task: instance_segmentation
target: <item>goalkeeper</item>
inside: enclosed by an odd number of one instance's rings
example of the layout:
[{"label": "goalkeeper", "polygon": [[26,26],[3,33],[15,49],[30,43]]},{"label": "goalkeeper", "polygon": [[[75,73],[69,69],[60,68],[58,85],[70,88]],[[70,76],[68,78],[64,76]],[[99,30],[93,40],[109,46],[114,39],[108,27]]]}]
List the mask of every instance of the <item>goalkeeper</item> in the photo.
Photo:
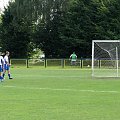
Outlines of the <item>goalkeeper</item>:
[{"label": "goalkeeper", "polygon": [[71,63],[72,67],[74,65],[76,65],[77,56],[74,51],[70,56]]}]

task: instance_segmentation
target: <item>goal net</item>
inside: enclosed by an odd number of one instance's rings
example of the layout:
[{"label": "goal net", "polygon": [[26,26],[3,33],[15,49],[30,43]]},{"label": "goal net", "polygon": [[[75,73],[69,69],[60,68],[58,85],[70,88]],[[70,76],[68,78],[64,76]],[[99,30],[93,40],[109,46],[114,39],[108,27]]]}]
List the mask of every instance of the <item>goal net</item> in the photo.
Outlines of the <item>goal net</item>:
[{"label": "goal net", "polygon": [[92,76],[95,77],[120,77],[119,69],[120,63],[119,65],[120,51],[120,40],[93,40],[92,43]]}]

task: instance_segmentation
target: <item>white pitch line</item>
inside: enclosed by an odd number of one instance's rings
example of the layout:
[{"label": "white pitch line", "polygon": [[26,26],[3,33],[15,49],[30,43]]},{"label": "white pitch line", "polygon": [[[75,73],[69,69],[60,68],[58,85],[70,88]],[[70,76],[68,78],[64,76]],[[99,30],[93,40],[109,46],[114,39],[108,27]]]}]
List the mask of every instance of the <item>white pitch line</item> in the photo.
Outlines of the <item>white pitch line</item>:
[{"label": "white pitch line", "polygon": [[[54,76],[48,76],[44,75],[46,76],[40,75],[37,76],[40,77],[47,78],[45,77],[54,78],[83,78],[80,76],[56,76],[58,75]],[[20,76],[20,78],[23,78],[24,77],[24,78],[29,76],[30,78],[30,75],[24,75],[24,76]],[[31,76],[33,76],[32,74]]]},{"label": "white pitch line", "polygon": [[101,93],[120,93],[119,91],[105,91],[91,90],[84,90],[70,89],[64,89],[50,88],[39,88],[29,87],[25,87],[11,86],[4,86],[2,87],[13,88],[22,89],[26,89],[39,90],[45,90],[58,91],[65,91],[78,92],[87,92],[98,93],[96,92]]}]

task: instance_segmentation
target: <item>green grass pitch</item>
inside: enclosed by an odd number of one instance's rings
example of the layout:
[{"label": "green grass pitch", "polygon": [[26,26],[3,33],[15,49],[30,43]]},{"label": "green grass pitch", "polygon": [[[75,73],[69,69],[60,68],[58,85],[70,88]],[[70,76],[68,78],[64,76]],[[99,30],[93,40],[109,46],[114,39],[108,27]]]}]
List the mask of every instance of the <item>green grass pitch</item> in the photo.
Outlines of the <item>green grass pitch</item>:
[{"label": "green grass pitch", "polygon": [[12,68],[11,71],[12,75],[14,78],[13,80],[9,80],[6,75],[4,82],[0,83],[0,120],[120,120],[120,79],[91,79],[91,69],[54,69],[26,68]]}]

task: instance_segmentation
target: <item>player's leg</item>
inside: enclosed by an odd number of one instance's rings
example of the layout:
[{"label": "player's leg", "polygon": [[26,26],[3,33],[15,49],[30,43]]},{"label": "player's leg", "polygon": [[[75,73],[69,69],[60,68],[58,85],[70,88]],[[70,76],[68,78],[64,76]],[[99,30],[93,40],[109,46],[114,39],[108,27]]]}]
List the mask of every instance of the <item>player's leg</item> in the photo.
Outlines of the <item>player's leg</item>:
[{"label": "player's leg", "polygon": [[9,69],[8,71],[8,75],[9,79],[13,79],[11,76],[10,71]]},{"label": "player's leg", "polygon": [[11,77],[10,70],[10,66],[7,65],[7,67],[8,75],[9,79],[14,79]]},{"label": "player's leg", "polygon": [[72,66],[75,66],[75,61],[72,61]]},{"label": "player's leg", "polygon": [[2,74],[3,78],[4,79],[7,67],[6,68],[6,64],[4,64],[3,76]]},{"label": "player's leg", "polygon": [[2,72],[3,70],[1,64],[0,67],[0,81],[2,82],[3,81]]},{"label": "player's leg", "polygon": [[74,65],[76,66],[76,61],[74,61]]},{"label": "player's leg", "polygon": [[73,61],[71,61],[71,66],[73,66]]},{"label": "player's leg", "polygon": [[2,82],[3,81],[2,72],[0,72],[0,81]]}]

